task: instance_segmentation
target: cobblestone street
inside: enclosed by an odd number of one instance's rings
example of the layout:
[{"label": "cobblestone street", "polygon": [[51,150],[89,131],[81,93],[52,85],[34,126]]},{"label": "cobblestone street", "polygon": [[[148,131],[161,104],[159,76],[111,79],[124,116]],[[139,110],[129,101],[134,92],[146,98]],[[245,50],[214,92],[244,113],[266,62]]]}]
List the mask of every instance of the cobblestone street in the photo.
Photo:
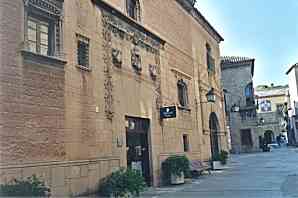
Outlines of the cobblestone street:
[{"label": "cobblestone street", "polygon": [[160,188],[146,192],[142,197],[191,197],[214,198],[287,198],[298,197],[298,149],[289,148],[291,149],[276,149],[269,153],[261,153],[238,155],[234,155],[229,163],[229,170],[221,172],[215,172],[208,176],[204,176],[197,180],[195,180],[190,184],[167,188]]}]

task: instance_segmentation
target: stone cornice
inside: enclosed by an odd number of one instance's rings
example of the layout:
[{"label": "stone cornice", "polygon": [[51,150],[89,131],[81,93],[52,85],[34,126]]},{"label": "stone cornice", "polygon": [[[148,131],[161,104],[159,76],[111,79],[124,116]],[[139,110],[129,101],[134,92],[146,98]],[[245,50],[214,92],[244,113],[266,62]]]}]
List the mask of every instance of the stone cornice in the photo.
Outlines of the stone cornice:
[{"label": "stone cornice", "polygon": [[25,6],[31,6],[35,8],[37,8],[41,10],[50,14],[51,15],[57,16],[61,16],[63,12],[63,4],[64,0],[23,0]]},{"label": "stone cornice", "polygon": [[196,0],[176,0],[195,20],[196,20],[218,43],[225,40],[223,38],[208,21],[199,11],[199,10],[194,7]]},{"label": "stone cornice", "polygon": [[255,59],[250,59],[252,60],[246,60],[235,62],[221,62],[221,69],[223,70],[232,68],[243,67],[251,67],[251,75],[254,76],[254,67]]}]

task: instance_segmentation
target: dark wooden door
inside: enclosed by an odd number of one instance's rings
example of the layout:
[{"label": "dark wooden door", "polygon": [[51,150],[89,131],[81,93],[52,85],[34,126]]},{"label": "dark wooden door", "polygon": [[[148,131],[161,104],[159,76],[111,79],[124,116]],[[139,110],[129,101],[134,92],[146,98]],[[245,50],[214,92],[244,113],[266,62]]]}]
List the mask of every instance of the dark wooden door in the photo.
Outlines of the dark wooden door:
[{"label": "dark wooden door", "polygon": [[142,174],[145,179],[147,184],[151,185],[150,169],[149,162],[149,157],[148,136],[149,120],[137,118],[133,118],[129,117],[127,119],[128,123],[128,127],[126,129],[126,133],[127,155],[127,166],[133,169],[139,170]]}]

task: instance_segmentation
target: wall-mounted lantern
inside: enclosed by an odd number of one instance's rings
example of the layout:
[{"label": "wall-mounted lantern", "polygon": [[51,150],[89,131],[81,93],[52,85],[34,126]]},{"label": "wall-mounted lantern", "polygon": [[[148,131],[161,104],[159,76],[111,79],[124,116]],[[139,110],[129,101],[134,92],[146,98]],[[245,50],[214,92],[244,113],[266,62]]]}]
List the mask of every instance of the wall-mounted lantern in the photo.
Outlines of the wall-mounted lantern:
[{"label": "wall-mounted lantern", "polygon": [[206,95],[207,99],[207,101],[211,103],[215,103],[216,99],[216,96],[214,92],[214,88],[211,88]]}]

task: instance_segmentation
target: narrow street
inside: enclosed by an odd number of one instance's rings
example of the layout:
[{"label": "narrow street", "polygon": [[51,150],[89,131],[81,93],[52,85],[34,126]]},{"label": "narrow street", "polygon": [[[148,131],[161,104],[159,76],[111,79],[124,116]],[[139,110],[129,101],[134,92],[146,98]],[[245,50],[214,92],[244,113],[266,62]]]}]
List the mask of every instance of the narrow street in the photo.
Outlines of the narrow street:
[{"label": "narrow street", "polygon": [[298,197],[298,149],[290,148],[285,148],[281,149],[276,149],[269,153],[261,153],[237,155],[232,156],[229,165],[230,169],[220,172],[216,172],[209,176],[207,175],[200,178],[187,185],[167,188],[159,188],[153,191],[145,193],[144,197],[191,197],[214,198],[287,198]]}]

